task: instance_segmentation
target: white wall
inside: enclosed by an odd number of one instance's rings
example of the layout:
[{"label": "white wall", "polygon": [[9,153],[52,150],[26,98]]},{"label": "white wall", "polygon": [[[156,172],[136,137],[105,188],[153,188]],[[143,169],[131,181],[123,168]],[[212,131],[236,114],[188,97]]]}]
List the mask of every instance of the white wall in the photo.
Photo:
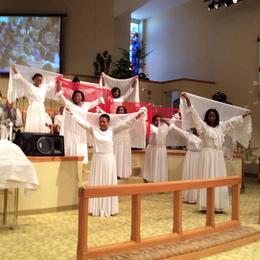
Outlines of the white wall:
[{"label": "white wall", "polygon": [[260,0],[245,0],[236,5],[212,11],[207,11],[207,4],[200,0],[194,0],[159,16],[151,18],[146,21],[146,36],[147,50],[154,50],[147,58],[147,72],[151,80],[159,80],[161,81],[184,77],[196,79],[211,80],[216,81],[220,91],[225,92],[232,103],[236,105],[250,108],[253,113],[253,145],[260,146],[260,99],[257,93],[257,88],[251,84],[257,77],[257,36],[260,31]]}]

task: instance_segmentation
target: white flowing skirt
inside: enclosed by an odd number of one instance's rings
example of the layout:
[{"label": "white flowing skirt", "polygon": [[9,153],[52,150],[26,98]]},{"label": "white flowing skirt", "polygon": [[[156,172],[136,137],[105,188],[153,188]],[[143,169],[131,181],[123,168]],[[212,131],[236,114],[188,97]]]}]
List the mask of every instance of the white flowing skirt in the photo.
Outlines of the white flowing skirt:
[{"label": "white flowing skirt", "polygon": [[145,154],[144,161],[144,165],[142,175],[145,180],[152,182],[159,182],[168,181],[168,168],[167,153],[166,146],[164,145],[153,145],[149,144],[147,147]]},{"label": "white flowing skirt", "polygon": [[130,135],[123,135],[125,136],[120,136],[120,138],[115,137],[114,142],[114,151],[116,159],[117,172],[117,176],[121,178],[128,178],[132,173],[132,166],[131,147],[131,140]]},{"label": "white flowing skirt", "polygon": [[[204,148],[200,154],[198,171],[199,173],[199,178],[203,179],[207,179],[223,177],[227,176],[226,168],[223,151],[215,149],[209,148]],[[228,186],[223,187],[215,188],[215,211],[221,211],[229,207],[229,203]],[[206,210],[206,189],[201,189],[199,192],[199,204],[200,210]]]},{"label": "white flowing skirt", "polygon": [[71,115],[66,114],[64,121],[64,125],[62,127],[65,129],[62,129],[62,133],[64,136],[64,145],[65,155],[68,156],[84,156],[83,164],[88,162],[88,156],[87,131],[83,127],[79,125]]},{"label": "white flowing skirt", "polygon": [[[198,179],[198,165],[200,154],[200,152],[187,151],[185,157],[183,165],[182,179],[185,180],[193,180]],[[197,200],[198,195],[198,190],[196,189],[192,190],[185,190],[183,193],[183,200],[186,202],[191,203],[195,203]]]},{"label": "white flowing skirt", "polygon": [[[116,167],[116,163],[114,154],[110,153],[94,153],[92,159],[91,167],[90,171],[89,180],[89,185],[92,186],[115,185],[117,185]],[[118,213],[118,199],[117,195],[112,197],[107,197],[91,198],[89,206],[89,213],[95,216],[105,216],[107,217]]]},{"label": "white flowing skirt", "polygon": [[45,108],[44,103],[37,101],[33,101],[28,107],[26,115],[25,129],[23,130],[26,132],[46,133],[46,125],[45,127],[46,119]]}]

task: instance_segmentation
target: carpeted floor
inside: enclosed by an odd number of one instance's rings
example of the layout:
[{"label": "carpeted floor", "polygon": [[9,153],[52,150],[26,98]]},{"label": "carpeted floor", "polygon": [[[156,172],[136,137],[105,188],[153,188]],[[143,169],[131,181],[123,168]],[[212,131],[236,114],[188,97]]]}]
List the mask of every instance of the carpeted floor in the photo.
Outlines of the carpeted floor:
[{"label": "carpeted floor", "polygon": [[[0,260],[12,260],[16,259],[29,260],[37,259],[52,260],[70,260],[76,258],[77,236],[77,230],[78,210],[44,214],[24,216],[19,216],[17,228],[13,230],[7,229],[0,229]],[[116,217],[107,218],[89,217],[89,247],[125,241],[129,240],[130,234],[130,207],[131,209],[130,197],[120,197],[120,212]],[[142,202],[142,218],[141,229],[142,237],[148,237],[160,234],[166,234],[171,232],[172,226],[172,194],[158,194],[156,195],[143,197]],[[257,223],[260,200],[260,183],[257,183],[255,179],[248,179],[246,183],[246,189],[245,193],[241,194],[241,220],[242,224],[253,227],[260,230],[260,225],[256,224]],[[260,259],[260,241],[217,255],[206,258],[207,260],[218,259],[256,260]],[[183,221],[184,230],[190,229],[205,225],[205,214],[197,212],[197,205],[192,205],[184,204]],[[221,222],[226,219],[230,219],[230,211],[226,214],[216,214],[216,221]]]}]

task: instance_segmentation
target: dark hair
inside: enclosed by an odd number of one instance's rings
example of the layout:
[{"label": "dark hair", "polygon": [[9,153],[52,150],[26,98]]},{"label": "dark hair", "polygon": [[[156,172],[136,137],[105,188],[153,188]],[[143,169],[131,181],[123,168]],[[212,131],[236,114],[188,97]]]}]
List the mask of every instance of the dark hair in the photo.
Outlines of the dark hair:
[{"label": "dark hair", "polygon": [[116,110],[117,115],[118,113],[120,108],[123,108],[125,115],[127,112],[127,110],[125,106],[118,106]]},{"label": "dark hair", "polygon": [[74,104],[74,99],[76,94],[79,93],[80,93],[82,98],[82,102],[86,101],[85,100],[85,98],[83,92],[82,92],[79,90],[75,90],[72,95],[72,100]]},{"label": "dark hair", "polygon": [[152,117],[152,123],[154,123],[155,119],[159,117],[160,118],[162,117],[158,114],[154,114]]},{"label": "dark hair", "polygon": [[190,128],[192,134],[197,135],[195,136],[199,136],[199,135],[196,128],[192,127],[193,128]]},{"label": "dark hair", "polygon": [[32,80],[35,80],[35,78],[39,77],[43,78],[42,74],[38,73],[36,73],[32,76]]},{"label": "dark hair", "polygon": [[99,119],[104,118],[106,118],[109,123],[110,121],[110,116],[107,114],[101,114],[99,118]]},{"label": "dark hair", "polygon": [[76,83],[79,82],[80,82],[80,80],[78,76],[74,76],[74,79],[73,77],[72,82]]},{"label": "dark hair", "polygon": [[118,89],[119,93],[119,96],[121,96],[121,90],[117,87],[113,87],[111,90],[112,95],[113,97],[113,93],[115,93]]},{"label": "dark hair", "polygon": [[205,122],[209,125],[210,125],[209,120],[208,118],[210,113],[213,112],[215,114],[216,118],[215,126],[218,126],[219,124],[219,114],[217,110],[215,109],[211,109],[213,108],[209,109],[208,109],[205,114],[204,119]]}]

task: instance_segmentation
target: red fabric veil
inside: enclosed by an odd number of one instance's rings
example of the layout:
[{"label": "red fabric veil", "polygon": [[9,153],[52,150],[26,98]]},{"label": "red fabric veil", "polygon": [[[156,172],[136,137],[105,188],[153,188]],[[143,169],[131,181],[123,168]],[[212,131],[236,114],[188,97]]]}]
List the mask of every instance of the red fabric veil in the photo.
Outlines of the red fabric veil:
[{"label": "red fabric veil", "polygon": [[113,104],[113,98],[110,90],[104,88],[100,88],[97,86],[93,86],[90,82],[90,85],[85,84],[87,83],[82,84],[79,82],[72,82],[71,80],[63,78],[64,77],[58,77],[57,80],[58,84],[59,84],[64,95],[67,99],[72,101],[72,96],[74,91],[80,91],[84,94],[85,102],[91,102],[102,97],[104,98],[105,104],[100,104],[101,108],[105,110],[106,111],[110,111],[110,108]]},{"label": "red fabric veil", "polygon": [[165,118],[170,119],[175,115],[177,116],[177,115],[179,111],[179,109],[177,108],[168,108],[157,106],[153,106],[152,109],[152,113],[153,115],[157,115],[161,117],[161,118]]}]

